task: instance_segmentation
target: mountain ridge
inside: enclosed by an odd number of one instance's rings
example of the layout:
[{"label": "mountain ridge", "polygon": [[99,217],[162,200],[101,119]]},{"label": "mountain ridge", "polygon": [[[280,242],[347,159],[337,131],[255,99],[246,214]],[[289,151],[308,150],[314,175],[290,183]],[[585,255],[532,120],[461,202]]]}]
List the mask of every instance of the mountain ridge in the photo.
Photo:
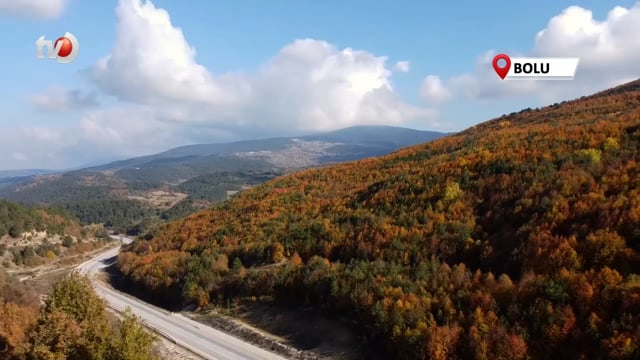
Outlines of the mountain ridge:
[{"label": "mountain ridge", "polygon": [[[447,134],[433,131],[418,130],[400,127],[377,125],[360,125],[332,131],[308,135],[284,137],[273,137],[226,142],[185,145],[170,149],[159,153],[117,161],[88,168],[98,170],[112,168],[120,168],[124,166],[133,166],[154,160],[158,158],[176,158],[193,156],[230,155],[240,152],[252,152],[268,150],[281,150],[292,144],[295,139],[335,142],[339,139],[345,142],[354,143],[358,145],[373,146],[382,142],[385,136],[394,135],[394,140],[385,144],[383,151],[391,147],[407,146],[416,143],[430,140]],[[363,131],[374,137],[368,139],[362,138],[357,142],[349,139],[349,135],[356,131],[360,137]],[[397,138],[403,135],[409,137],[409,140]]]}]

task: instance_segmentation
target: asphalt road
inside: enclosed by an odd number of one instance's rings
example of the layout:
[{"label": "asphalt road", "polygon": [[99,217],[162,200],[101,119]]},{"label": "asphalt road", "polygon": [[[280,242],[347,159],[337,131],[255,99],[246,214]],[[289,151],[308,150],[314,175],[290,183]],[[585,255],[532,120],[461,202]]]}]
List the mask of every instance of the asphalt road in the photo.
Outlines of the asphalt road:
[{"label": "asphalt road", "polygon": [[[169,312],[146,303],[138,299],[110,288],[102,282],[94,279],[93,282],[96,292],[107,301],[109,306],[114,310],[122,312],[128,307],[140,318],[145,325],[179,345],[206,359],[225,360],[284,360],[285,358],[260,348],[227,334],[178,314]],[[83,274],[92,275],[99,273],[112,262],[119,251],[119,247],[107,251],[85,262],[77,267],[78,271]],[[125,238],[124,242],[131,241]]]}]

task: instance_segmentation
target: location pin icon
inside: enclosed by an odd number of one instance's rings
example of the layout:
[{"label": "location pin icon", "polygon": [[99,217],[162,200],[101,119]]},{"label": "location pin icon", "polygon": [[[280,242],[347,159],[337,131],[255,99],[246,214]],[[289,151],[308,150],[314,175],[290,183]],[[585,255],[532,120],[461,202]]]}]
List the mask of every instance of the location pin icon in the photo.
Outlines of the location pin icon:
[{"label": "location pin icon", "polygon": [[[493,66],[494,70],[501,79],[504,79],[507,75],[510,69],[511,63],[510,57],[508,55],[504,54],[499,54],[494,57],[493,62]],[[499,63],[500,59],[505,61],[505,66],[500,68]]]}]

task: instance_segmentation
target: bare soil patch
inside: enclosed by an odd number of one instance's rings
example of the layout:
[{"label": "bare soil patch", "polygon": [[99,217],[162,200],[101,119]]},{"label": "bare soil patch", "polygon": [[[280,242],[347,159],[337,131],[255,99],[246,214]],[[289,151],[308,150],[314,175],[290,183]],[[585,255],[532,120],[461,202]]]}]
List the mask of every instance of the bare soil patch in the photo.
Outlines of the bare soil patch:
[{"label": "bare soil patch", "polygon": [[152,191],[146,192],[141,195],[132,195],[128,196],[129,199],[136,200],[143,202],[154,208],[161,209],[169,209],[177,203],[187,198],[188,194],[176,192],[160,190],[156,190]]},{"label": "bare soil patch", "polygon": [[375,354],[370,354],[362,347],[364,340],[359,338],[347,325],[338,320],[331,319],[310,310],[292,309],[287,309],[263,303],[248,302],[231,311],[224,309],[203,310],[195,313],[184,313],[184,315],[233,335],[253,344],[282,355],[289,359],[304,360],[317,359],[334,360],[377,359]]}]

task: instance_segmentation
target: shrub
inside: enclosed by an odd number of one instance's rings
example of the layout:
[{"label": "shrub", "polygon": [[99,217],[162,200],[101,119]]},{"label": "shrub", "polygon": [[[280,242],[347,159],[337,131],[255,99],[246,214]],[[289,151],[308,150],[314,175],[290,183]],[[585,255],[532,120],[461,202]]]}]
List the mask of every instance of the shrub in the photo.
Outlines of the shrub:
[{"label": "shrub", "polygon": [[72,246],[74,242],[73,237],[72,239],[69,235],[65,236],[62,242],[62,245],[67,248],[71,247]]}]

